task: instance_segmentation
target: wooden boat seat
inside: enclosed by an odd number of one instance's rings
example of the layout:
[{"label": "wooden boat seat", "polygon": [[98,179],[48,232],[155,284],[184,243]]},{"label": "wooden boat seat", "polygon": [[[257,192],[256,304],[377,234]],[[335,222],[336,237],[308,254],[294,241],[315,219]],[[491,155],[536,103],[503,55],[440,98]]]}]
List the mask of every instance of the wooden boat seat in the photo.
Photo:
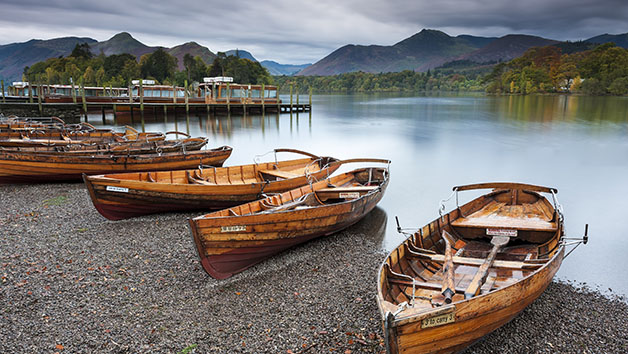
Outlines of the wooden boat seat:
[{"label": "wooden boat seat", "polygon": [[260,173],[268,175],[285,179],[295,178],[300,176],[300,175],[289,171],[279,170],[259,170]]},{"label": "wooden boat seat", "polygon": [[534,207],[534,205],[507,205],[504,203],[491,202],[479,210],[465,217],[460,217],[452,222],[453,227],[483,228],[497,228],[514,229],[532,231],[556,231],[558,226],[556,222],[547,219],[542,210]]}]

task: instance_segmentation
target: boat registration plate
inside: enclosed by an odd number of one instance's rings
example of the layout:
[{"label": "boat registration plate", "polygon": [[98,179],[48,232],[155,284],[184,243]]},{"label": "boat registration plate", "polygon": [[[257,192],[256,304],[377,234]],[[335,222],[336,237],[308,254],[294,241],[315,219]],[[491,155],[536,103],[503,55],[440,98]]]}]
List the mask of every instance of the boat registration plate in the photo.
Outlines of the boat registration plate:
[{"label": "boat registration plate", "polygon": [[491,236],[501,236],[516,237],[517,235],[517,230],[515,229],[503,229],[491,228],[487,228],[486,231],[486,235]]},{"label": "boat registration plate", "polygon": [[426,328],[440,326],[446,324],[455,322],[455,312],[445,314],[429,318],[423,319],[422,322],[421,328]]},{"label": "boat registration plate", "polygon": [[106,190],[108,191],[119,192],[128,193],[129,189],[128,188],[112,186],[106,186]]},{"label": "boat registration plate", "polygon": [[221,232],[231,232],[246,231],[246,226],[241,226],[237,225],[239,226],[222,226],[221,228]]},{"label": "boat registration plate", "polygon": [[342,193],[343,192],[339,193],[339,197],[342,198],[358,198],[360,197],[360,193],[358,192],[346,192]]}]

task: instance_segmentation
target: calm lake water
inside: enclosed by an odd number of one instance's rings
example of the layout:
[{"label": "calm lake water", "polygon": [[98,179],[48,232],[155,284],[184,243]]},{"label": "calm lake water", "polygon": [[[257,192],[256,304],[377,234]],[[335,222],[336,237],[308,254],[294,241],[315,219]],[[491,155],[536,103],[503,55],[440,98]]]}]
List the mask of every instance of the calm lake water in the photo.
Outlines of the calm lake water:
[{"label": "calm lake water", "polygon": [[[628,216],[628,98],[551,96],[501,97],[447,95],[410,97],[395,95],[314,95],[312,114],[251,116],[178,117],[176,124],[171,114],[166,123],[161,116],[146,123],[146,130],[168,131],[177,129],[195,136],[209,136],[211,146],[230,145],[234,150],[226,165],[253,163],[253,157],[280,147],[290,147],[339,158],[368,157],[391,159],[391,183],[379,207],[384,213],[385,232],[381,248],[391,250],[405,238],[396,231],[394,216],[398,216],[403,227],[419,227],[436,218],[440,201],[450,196],[452,186],[487,181],[515,181],[559,188],[558,199],[563,206],[568,237],[581,237],[585,222],[589,224],[589,243],[580,247],[565,260],[558,274],[558,278],[587,283],[602,290],[628,295],[628,281],[620,275],[628,266]],[[460,204],[474,198],[478,193],[461,192]],[[90,116],[90,123],[101,122],[100,115]],[[455,200],[447,203],[447,212],[455,206]],[[113,118],[109,116],[105,125],[113,125]],[[263,158],[273,159],[271,153]]]}]

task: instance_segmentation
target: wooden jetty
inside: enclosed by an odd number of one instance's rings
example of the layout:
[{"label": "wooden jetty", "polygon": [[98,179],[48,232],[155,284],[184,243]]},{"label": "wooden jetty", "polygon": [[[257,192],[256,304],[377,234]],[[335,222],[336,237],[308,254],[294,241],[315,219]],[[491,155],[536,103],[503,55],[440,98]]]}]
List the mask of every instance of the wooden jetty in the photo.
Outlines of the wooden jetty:
[{"label": "wooden jetty", "polygon": [[290,113],[310,112],[312,99],[310,90],[308,103],[300,103],[298,91],[295,103],[291,85],[289,103],[284,103],[279,99],[278,86],[232,84],[227,78],[218,78],[209,78],[193,90],[175,86],[157,85],[151,80],[135,80],[129,88],[111,88],[77,87],[66,85],[46,85],[23,82],[16,82],[11,86],[9,95],[0,101],[0,112],[6,115],[29,116],[56,116],[64,118],[77,118],[91,112],[101,112],[104,119],[105,113],[122,114],[154,115],[174,113],[241,114]]}]

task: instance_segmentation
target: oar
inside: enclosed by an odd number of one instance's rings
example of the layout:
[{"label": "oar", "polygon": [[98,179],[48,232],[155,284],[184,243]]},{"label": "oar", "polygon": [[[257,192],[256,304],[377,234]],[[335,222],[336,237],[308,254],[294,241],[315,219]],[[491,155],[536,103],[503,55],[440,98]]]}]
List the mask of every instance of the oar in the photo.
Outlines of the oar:
[{"label": "oar", "polygon": [[443,230],[442,237],[445,242],[446,246],[445,253],[445,258],[443,266],[443,273],[442,294],[445,298],[445,303],[449,304],[452,302],[452,298],[455,293],[454,274],[454,267],[452,251],[452,244],[455,243],[455,239],[447,231]]},{"label": "oar", "polygon": [[502,247],[506,245],[509,241],[509,237],[505,236],[493,236],[491,243],[494,246],[486,259],[483,263],[478,269],[473,279],[470,284],[467,288],[465,292],[465,299],[471,298],[475,296],[479,293],[480,288],[485,281],[488,275],[488,271],[491,266],[495,260],[497,254]]}]

